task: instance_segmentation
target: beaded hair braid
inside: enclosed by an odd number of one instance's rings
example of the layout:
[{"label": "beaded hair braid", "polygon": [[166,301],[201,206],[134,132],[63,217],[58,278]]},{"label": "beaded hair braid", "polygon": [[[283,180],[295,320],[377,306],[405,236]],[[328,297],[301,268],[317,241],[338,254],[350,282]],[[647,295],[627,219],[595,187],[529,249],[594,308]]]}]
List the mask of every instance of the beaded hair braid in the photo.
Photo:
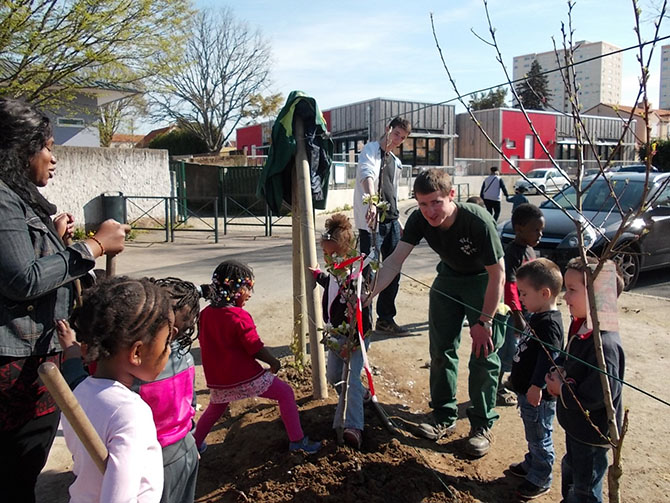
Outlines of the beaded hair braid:
[{"label": "beaded hair braid", "polygon": [[215,307],[223,307],[235,305],[236,300],[242,295],[240,291],[243,287],[249,290],[253,290],[254,280],[253,270],[247,265],[237,261],[230,260],[221,263],[216,269],[213,274],[211,287],[208,293],[211,303]]},{"label": "beaded hair braid", "polygon": [[150,342],[161,328],[167,324],[171,325],[171,303],[167,289],[158,286],[145,278],[133,279],[123,276],[116,276],[100,283],[85,291],[82,306],[73,312],[70,321],[77,334],[77,339],[87,345],[87,362],[110,358],[122,349],[131,347],[136,341]]}]

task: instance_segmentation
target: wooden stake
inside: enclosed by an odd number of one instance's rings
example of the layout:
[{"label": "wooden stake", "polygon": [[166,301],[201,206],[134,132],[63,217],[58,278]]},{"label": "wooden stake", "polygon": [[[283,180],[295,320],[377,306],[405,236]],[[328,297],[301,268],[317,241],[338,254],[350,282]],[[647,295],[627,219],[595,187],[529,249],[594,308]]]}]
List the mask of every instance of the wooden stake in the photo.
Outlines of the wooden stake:
[{"label": "wooden stake", "polygon": [[315,281],[308,267],[317,267],[317,262],[310,177],[310,169],[306,154],[304,126],[301,118],[295,116],[294,123],[294,136],[296,140],[296,157],[295,155],[298,195],[300,203],[301,249],[305,282],[306,297],[309,331],[310,351],[312,370],[313,396],[317,399],[327,398],[328,394],[325,373],[325,360],[324,349],[319,340],[317,323],[321,324],[321,313],[315,289]]},{"label": "wooden stake", "polygon": [[116,256],[107,254],[106,257],[106,276],[107,278],[112,277],[116,275]]},{"label": "wooden stake", "polygon": [[99,436],[74,395],[65,381],[56,365],[51,362],[46,362],[40,365],[38,372],[42,380],[57,404],[67,419],[101,473],[105,472],[108,453],[105,445]]},{"label": "wooden stake", "polygon": [[298,340],[298,346],[297,350],[299,354],[295,355],[300,364],[304,364],[306,352],[306,334],[308,330],[305,284],[305,276],[302,258],[301,247],[301,228],[300,207],[298,195],[298,183],[297,176],[292,176],[292,256],[293,278],[293,305],[294,327]]}]

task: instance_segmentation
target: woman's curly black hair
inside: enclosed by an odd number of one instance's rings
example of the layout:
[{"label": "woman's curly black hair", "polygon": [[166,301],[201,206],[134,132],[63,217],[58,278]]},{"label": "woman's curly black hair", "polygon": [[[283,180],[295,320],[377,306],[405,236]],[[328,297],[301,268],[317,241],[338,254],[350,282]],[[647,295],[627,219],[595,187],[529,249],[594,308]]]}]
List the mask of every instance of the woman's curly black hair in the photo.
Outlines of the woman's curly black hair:
[{"label": "woman's curly black hair", "polygon": [[190,350],[191,345],[197,338],[195,331],[198,321],[200,309],[199,299],[202,295],[202,288],[198,288],[195,284],[175,277],[168,277],[159,279],[151,279],[154,283],[162,287],[166,288],[172,300],[175,314],[182,310],[186,311],[187,316],[183,323],[177,324],[178,332],[172,342],[178,346],[178,350],[183,354]]},{"label": "woman's curly black hair", "polygon": [[36,108],[20,100],[2,97],[0,101],[0,179],[10,188],[43,219],[48,218],[56,211],[55,207],[49,203],[38,192],[28,176],[28,170],[30,159],[42,150],[52,136],[52,128],[49,118]]},{"label": "woman's curly black hair", "polygon": [[170,295],[168,291],[145,278],[133,279],[123,276],[117,276],[103,281],[84,292],[83,304],[73,312],[70,322],[77,334],[78,340],[87,346],[86,362],[108,359],[122,349],[129,348],[138,340],[148,344],[163,326],[172,324]]},{"label": "woman's curly black hair", "polygon": [[254,278],[253,271],[247,264],[234,260],[228,260],[219,264],[215,270],[212,277],[212,283],[205,296],[210,299],[212,306],[217,307],[223,307],[235,305],[236,299],[240,296],[240,291],[243,287],[253,291]]}]

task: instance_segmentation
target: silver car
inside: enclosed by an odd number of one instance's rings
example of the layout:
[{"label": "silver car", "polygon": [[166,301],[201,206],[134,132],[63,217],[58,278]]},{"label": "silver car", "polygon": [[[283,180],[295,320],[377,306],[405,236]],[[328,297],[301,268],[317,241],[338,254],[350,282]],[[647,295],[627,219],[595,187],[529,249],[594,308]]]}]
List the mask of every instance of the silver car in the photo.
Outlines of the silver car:
[{"label": "silver car", "polygon": [[523,186],[529,194],[539,194],[543,191],[547,193],[554,193],[570,186],[571,180],[555,168],[542,168],[529,171],[526,175],[530,182],[522,178],[518,179],[513,186],[516,189]]}]

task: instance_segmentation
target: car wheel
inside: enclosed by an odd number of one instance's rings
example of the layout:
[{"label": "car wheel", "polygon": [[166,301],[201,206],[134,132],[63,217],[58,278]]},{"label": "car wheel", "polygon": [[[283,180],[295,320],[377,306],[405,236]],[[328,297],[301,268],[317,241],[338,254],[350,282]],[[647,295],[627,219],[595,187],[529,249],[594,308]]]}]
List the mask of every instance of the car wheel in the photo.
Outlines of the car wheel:
[{"label": "car wheel", "polygon": [[542,194],[542,192],[545,192],[545,186],[543,185],[539,185],[536,191],[536,194]]},{"label": "car wheel", "polygon": [[640,270],[640,259],[637,250],[631,246],[626,246],[624,243],[623,247],[626,251],[620,252],[613,257],[613,259],[619,266],[624,282],[624,290],[627,291],[634,287],[638,279]]}]

